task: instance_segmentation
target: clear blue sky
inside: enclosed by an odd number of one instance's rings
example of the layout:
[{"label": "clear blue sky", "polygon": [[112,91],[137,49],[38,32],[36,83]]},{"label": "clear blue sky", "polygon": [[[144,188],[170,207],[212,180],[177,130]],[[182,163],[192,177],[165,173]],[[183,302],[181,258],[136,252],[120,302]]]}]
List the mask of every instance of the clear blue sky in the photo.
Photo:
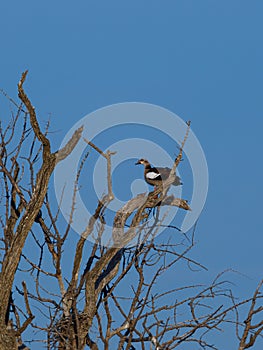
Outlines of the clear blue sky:
[{"label": "clear blue sky", "polygon": [[[16,85],[23,70],[30,69],[26,87],[43,123],[51,114],[52,129],[56,131],[55,146],[59,145],[67,131],[83,116],[101,107],[120,102],[133,101],[146,102],[162,106],[176,113],[183,119],[192,121],[192,128],[202,145],[208,162],[210,183],[207,203],[198,224],[197,236],[198,244],[192,255],[209,268],[208,280],[225,269],[232,268],[248,276],[235,279],[237,291],[243,296],[250,296],[262,276],[262,249],[263,245],[262,226],[262,180],[263,176],[262,155],[263,105],[262,94],[263,70],[263,1],[220,0],[114,1],[30,1],[3,1],[0,6],[1,59],[0,72],[0,86],[11,96],[16,96]],[[253,349],[262,349],[259,342]]]}]

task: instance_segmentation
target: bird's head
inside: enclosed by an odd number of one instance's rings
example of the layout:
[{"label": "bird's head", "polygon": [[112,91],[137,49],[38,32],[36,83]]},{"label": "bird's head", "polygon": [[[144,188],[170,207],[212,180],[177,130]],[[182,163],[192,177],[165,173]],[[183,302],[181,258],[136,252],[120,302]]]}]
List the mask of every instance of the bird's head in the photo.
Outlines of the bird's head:
[{"label": "bird's head", "polygon": [[135,164],[135,165],[142,164],[145,166],[149,166],[151,164],[145,159],[139,159]]}]

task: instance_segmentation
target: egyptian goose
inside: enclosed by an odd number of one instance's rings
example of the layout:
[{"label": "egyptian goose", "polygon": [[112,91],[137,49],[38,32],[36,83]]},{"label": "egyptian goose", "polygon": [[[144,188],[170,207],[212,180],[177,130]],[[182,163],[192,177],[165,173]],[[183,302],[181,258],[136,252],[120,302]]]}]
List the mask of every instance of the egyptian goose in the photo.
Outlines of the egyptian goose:
[{"label": "egyptian goose", "polygon": [[[146,182],[151,185],[157,187],[161,185],[163,181],[167,180],[170,174],[171,170],[171,169],[167,167],[163,168],[159,167],[158,168],[152,167],[151,166],[149,162],[145,159],[140,159],[134,164],[138,165],[139,164],[143,164],[145,168],[144,169],[144,177]],[[180,182],[180,177],[176,176],[174,181],[171,185],[177,186],[182,185],[181,180]]]}]

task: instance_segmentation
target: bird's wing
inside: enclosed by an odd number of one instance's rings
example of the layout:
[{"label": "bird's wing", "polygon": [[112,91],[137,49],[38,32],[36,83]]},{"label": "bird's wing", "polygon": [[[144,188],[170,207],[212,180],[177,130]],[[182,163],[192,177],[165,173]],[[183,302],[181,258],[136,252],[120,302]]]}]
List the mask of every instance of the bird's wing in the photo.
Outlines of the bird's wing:
[{"label": "bird's wing", "polygon": [[166,167],[164,168],[158,168],[158,172],[159,172],[163,180],[165,180],[169,177],[171,170],[170,168]]},{"label": "bird's wing", "polygon": [[[158,168],[158,170],[163,180],[167,180],[170,174],[171,170],[170,168],[166,167],[164,168]],[[176,186],[182,185],[182,184],[181,180],[179,176],[175,176],[175,180],[173,184]]]},{"label": "bird's wing", "polygon": [[[151,171],[145,173],[145,178],[149,180],[156,180],[158,181],[163,180],[163,181],[167,180],[170,174],[171,170],[169,167],[161,168],[157,167],[159,168],[151,168]],[[173,185],[177,186],[182,185],[181,180],[179,176],[175,176],[175,181],[174,179]]]},{"label": "bird's wing", "polygon": [[145,174],[146,178],[150,179],[151,180],[157,180],[161,179],[161,178],[160,174],[153,171],[151,171]]}]

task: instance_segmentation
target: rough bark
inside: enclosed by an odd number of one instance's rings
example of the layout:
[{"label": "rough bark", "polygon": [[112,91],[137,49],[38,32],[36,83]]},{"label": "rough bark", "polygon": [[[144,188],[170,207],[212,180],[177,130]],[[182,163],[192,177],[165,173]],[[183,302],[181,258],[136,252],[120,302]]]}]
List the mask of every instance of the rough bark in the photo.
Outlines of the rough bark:
[{"label": "rough bark", "polygon": [[[22,77],[18,85],[18,95],[24,105],[25,105],[30,117],[30,122],[35,135],[42,145],[42,164],[37,174],[34,189],[28,202],[22,197],[22,204],[24,211],[15,232],[12,232],[12,240],[9,248],[4,255],[0,277],[0,328],[1,332],[0,341],[0,349],[13,349],[16,343],[16,334],[8,328],[11,328],[7,323],[7,317],[9,305],[9,301],[15,276],[21,256],[22,251],[29,232],[43,204],[48,188],[50,177],[58,161],[64,159],[73,149],[81,136],[82,128],[78,129],[73,136],[66,147],[59,151],[52,154],[49,139],[41,132],[36,115],[35,110],[23,89],[23,84],[26,78],[27,71],[22,74]],[[11,175],[9,173],[9,180],[14,182],[13,187],[17,187],[15,179],[10,179]],[[21,194],[21,190],[17,188],[17,192]],[[12,222],[12,229],[14,227]]]}]

